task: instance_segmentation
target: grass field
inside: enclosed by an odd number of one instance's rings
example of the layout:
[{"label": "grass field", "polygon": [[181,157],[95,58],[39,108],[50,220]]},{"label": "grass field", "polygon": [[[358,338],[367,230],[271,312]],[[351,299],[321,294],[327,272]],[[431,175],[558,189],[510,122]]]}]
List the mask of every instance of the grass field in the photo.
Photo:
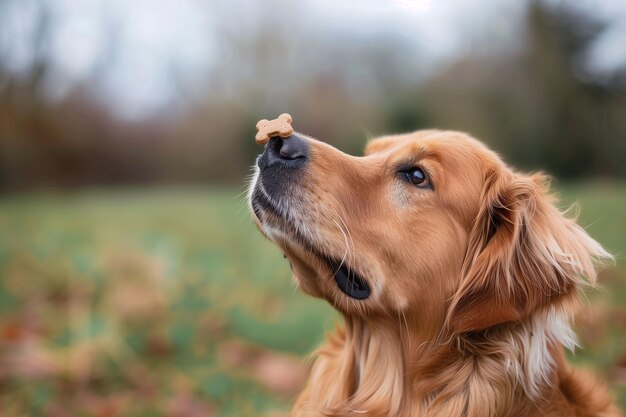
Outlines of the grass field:
[{"label": "grass field", "polygon": [[[62,416],[236,416],[283,415],[304,379],[303,358],[339,320],[328,305],[300,294],[291,283],[289,269],[281,254],[256,231],[236,190],[163,189],[83,192],[78,194],[52,194],[0,198],[0,416]],[[582,348],[571,358],[582,366],[590,366],[610,382],[622,406],[626,407],[626,228],[626,185],[589,184],[560,187],[565,202],[580,201],[582,222],[595,237],[617,256],[617,266],[600,275],[604,290],[592,292],[578,325]]]}]

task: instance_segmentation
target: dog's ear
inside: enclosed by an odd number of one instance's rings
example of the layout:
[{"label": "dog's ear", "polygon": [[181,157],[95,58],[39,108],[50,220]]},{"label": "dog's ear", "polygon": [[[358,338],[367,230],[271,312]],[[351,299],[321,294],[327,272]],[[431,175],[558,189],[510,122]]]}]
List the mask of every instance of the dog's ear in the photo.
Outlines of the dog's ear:
[{"label": "dog's ear", "polygon": [[610,255],[580,227],[556,208],[548,191],[546,178],[542,175],[526,176],[515,174],[505,170],[494,170],[487,176],[481,198],[481,207],[471,231],[459,289],[453,297],[448,311],[447,324],[455,334],[482,330],[502,323],[520,321],[536,310],[575,295],[577,286],[586,280],[595,284],[597,261],[610,259]]}]

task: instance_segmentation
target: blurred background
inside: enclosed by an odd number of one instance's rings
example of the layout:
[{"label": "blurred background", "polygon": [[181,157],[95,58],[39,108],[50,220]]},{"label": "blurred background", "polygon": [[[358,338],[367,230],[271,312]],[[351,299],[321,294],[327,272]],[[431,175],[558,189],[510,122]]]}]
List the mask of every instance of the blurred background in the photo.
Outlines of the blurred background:
[{"label": "blurred background", "polygon": [[621,0],[159,0],[0,0],[0,416],[285,416],[304,379],[303,359],[340,320],[328,305],[300,294],[291,283],[289,269],[279,252],[254,229],[245,204],[245,180],[260,148],[253,141],[256,120],[290,112],[296,129],[358,155],[369,137],[432,127],[467,131],[483,140],[514,166],[527,170],[541,169],[553,175],[563,208],[578,201],[582,225],[617,257],[617,265],[601,274],[602,289],[589,292],[577,325],[582,347],[570,357],[581,366],[590,367],[610,383],[616,398],[626,407],[626,31],[626,3]]}]

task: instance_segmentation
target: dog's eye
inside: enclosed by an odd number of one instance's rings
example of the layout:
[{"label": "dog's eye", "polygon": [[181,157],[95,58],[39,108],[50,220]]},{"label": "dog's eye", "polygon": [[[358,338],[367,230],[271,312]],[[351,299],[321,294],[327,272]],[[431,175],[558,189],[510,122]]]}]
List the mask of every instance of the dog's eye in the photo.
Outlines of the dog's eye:
[{"label": "dog's eye", "polygon": [[416,186],[423,187],[428,187],[429,185],[428,179],[424,171],[420,168],[416,167],[411,168],[399,171],[398,174],[402,179]]},{"label": "dog's eye", "polygon": [[424,173],[421,169],[417,168],[414,168],[407,172],[408,181],[409,180],[412,184],[417,185],[421,185],[426,181],[426,177]]}]

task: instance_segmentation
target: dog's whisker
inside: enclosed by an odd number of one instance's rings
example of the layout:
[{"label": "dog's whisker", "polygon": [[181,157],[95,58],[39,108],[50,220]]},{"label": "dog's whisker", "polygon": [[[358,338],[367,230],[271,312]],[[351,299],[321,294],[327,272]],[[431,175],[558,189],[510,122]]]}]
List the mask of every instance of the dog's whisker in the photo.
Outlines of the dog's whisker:
[{"label": "dog's whisker", "polygon": [[[353,255],[355,251],[354,241],[352,235],[348,226],[344,218],[333,206],[329,206],[329,207],[337,216],[342,223],[348,236],[349,236],[351,244],[352,251]],[[331,194],[330,197],[334,201],[337,206],[338,207],[342,207],[341,206],[335,197]]]},{"label": "dog's whisker", "polygon": [[341,233],[343,235],[346,246],[346,248],[343,256],[336,271],[335,270],[335,274],[338,273],[341,268],[344,264],[349,254],[349,247],[348,238],[346,234],[338,223],[333,219],[331,219],[333,222],[337,227]]}]

